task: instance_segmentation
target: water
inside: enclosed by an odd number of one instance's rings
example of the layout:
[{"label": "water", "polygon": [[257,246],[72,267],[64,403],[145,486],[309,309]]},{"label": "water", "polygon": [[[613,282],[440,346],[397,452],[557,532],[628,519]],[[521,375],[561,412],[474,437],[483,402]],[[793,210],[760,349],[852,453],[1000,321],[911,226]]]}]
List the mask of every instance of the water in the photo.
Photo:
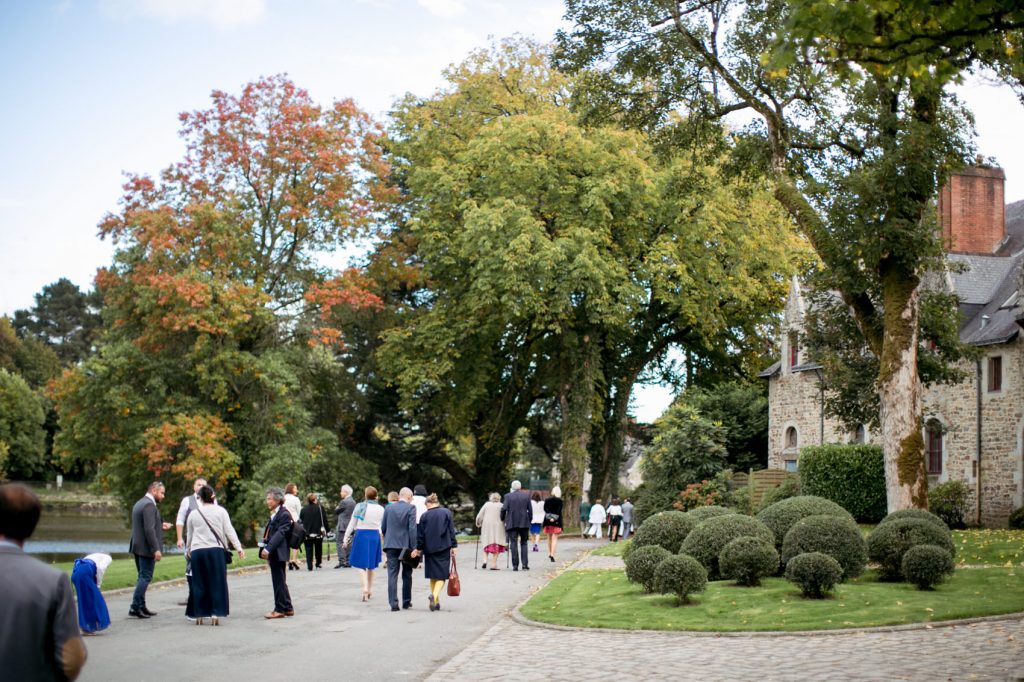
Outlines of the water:
[{"label": "water", "polygon": [[[130,530],[124,517],[119,515],[101,515],[76,513],[72,511],[44,511],[35,531],[25,544],[25,551],[49,563],[72,561],[89,553],[102,552],[110,554],[116,558],[127,558],[130,535]],[[175,553],[180,552],[172,544],[168,551]],[[169,537],[173,539],[173,535],[166,535],[165,539]]]}]

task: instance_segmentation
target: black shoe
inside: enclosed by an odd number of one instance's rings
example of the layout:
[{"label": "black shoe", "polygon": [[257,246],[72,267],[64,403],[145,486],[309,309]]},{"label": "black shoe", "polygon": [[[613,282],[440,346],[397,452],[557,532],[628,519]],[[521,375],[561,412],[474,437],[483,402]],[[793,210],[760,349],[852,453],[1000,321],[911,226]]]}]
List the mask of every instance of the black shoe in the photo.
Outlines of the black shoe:
[{"label": "black shoe", "polygon": [[529,567],[524,565],[522,568],[525,571],[531,570],[530,569]]},{"label": "black shoe", "polygon": [[391,611],[394,612],[400,611],[400,607],[396,604],[394,606],[393,604],[390,608]]},{"label": "black shoe", "polygon": [[435,602],[434,598],[432,593],[428,597],[428,607],[431,612],[435,611],[438,607]]},{"label": "black shoe", "polygon": [[519,568],[517,567],[513,567],[512,571],[517,572],[519,571]]},{"label": "black shoe", "polygon": [[134,617],[141,619],[147,619],[150,617],[142,611],[133,608],[129,610],[129,616]]},{"label": "black shoe", "polygon": [[143,613],[148,617],[153,617],[157,615],[157,613],[149,610],[148,607],[143,607],[139,610]]},{"label": "black shoe", "polygon": [[341,564],[341,567],[346,568],[350,568],[351,566],[351,564],[347,562]]},{"label": "black shoe", "polygon": [[551,562],[555,562],[555,559],[553,555],[549,555],[549,558]]},{"label": "black shoe", "polygon": [[485,561],[482,565],[482,568],[485,569],[487,568],[487,564]]},{"label": "black shoe", "polygon": [[408,609],[412,608],[412,604],[411,602],[407,602],[402,605],[402,609]]},{"label": "black shoe", "polygon": [[338,563],[332,568],[337,569],[343,568],[345,567],[344,564]]}]

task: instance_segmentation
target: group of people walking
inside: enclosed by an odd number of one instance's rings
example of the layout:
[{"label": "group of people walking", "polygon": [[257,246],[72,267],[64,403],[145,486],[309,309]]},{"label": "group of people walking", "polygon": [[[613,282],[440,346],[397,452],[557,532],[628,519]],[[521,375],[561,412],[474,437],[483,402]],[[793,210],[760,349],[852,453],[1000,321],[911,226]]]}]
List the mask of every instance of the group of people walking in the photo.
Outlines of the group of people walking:
[{"label": "group of people walking", "polygon": [[588,501],[580,504],[580,522],[582,535],[602,539],[602,530],[607,524],[608,540],[614,542],[628,538],[633,528],[633,521],[634,507],[629,497],[624,500],[614,497],[606,509],[599,498],[591,505]]},{"label": "group of people walking", "polygon": [[529,570],[529,542],[532,537],[534,553],[539,551],[539,540],[542,529],[547,536],[549,560],[554,563],[558,538],[563,531],[563,504],[560,487],[554,486],[550,496],[542,500],[538,491],[529,494],[522,490],[521,482],[517,480],[511,482],[510,491],[503,500],[499,493],[493,491],[476,516],[476,526],[481,529],[480,545],[483,549],[485,559],[481,568],[499,571],[497,564],[499,555],[509,550],[514,571]]}]

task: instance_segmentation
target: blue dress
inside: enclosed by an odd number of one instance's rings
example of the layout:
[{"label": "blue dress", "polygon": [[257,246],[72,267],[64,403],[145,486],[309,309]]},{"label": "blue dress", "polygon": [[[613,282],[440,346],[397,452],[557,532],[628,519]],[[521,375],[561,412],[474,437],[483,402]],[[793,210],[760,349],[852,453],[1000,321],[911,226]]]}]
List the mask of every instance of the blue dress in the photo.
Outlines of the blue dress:
[{"label": "blue dress", "polygon": [[102,594],[97,584],[96,576],[97,566],[91,559],[75,559],[71,580],[78,595],[77,604],[79,625],[83,632],[91,633],[103,630],[111,624],[108,609]]},{"label": "blue dress", "polygon": [[[379,529],[364,528],[355,530],[349,558],[349,562],[352,567],[368,570],[375,570],[379,566],[382,556],[382,547]],[[358,504],[354,511],[353,518],[363,520],[367,504],[377,504],[373,502],[368,503],[364,501]]]}]

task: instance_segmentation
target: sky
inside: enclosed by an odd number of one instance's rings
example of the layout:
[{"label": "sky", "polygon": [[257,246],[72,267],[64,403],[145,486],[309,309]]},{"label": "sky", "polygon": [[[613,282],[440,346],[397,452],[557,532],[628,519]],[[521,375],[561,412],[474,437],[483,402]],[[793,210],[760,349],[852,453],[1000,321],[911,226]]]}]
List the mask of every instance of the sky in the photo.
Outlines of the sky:
[{"label": "sky", "polygon": [[[110,262],[113,247],[98,239],[96,225],[107,212],[116,210],[125,171],[153,174],[183,156],[177,114],[208,107],[210,91],[217,89],[237,94],[241,86],[262,76],[285,73],[322,104],[350,97],[379,119],[402,94],[428,95],[442,83],[442,70],[493,39],[519,33],[547,41],[562,24],[562,0],[127,0],[0,0],[0,92],[5,93],[0,111],[0,315],[31,306],[42,287],[65,276],[84,289],[91,288],[96,269]],[[1007,171],[1006,200],[1024,199],[1024,136],[1017,134],[1024,110],[1007,89],[974,81],[961,91],[977,117],[980,153],[993,157]],[[637,391],[634,413],[641,421],[653,421],[672,399],[669,387],[650,386]]]}]

